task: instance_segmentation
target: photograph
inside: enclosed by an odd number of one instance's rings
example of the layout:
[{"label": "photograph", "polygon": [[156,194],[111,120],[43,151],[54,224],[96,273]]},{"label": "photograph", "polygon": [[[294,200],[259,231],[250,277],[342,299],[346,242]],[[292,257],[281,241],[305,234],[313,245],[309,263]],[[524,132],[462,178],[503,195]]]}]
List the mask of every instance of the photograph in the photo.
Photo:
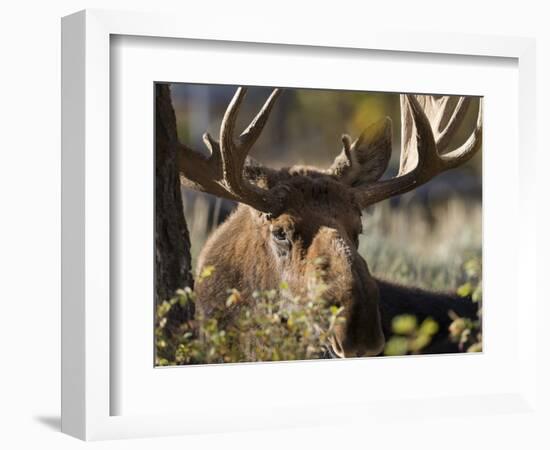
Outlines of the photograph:
[{"label": "photograph", "polygon": [[172,366],[398,356],[482,352],[482,191],[482,97],[444,93],[408,93],[301,88],[154,82],[154,92],[154,234],[154,287],[152,331],[155,344],[154,366]]}]

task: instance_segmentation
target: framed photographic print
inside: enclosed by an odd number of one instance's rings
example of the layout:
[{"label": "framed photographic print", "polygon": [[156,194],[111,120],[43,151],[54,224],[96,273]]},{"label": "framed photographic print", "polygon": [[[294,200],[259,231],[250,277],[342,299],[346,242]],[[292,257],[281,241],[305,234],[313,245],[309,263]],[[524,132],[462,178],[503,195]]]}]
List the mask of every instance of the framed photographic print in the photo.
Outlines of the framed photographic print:
[{"label": "framed photographic print", "polygon": [[63,373],[62,430],[85,440],[346,423],[400,420],[408,415],[471,418],[473,404],[478,415],[533,412],[535,354],[520,343],[536,339],[524,303],[535,302],[536,295],[518,295],[531,275],[523,257],[534,249],[534,241],[526,231],[534,219],[528,202],[520,202],[532,190],[525,172],[531,163],[534,44],[528,39],[377,32],[325,35],[320,29],[307,35],[229,26],[211,32],[189,23],[183,31],[177,20],[166,15],[85,11],[63,18]]}]

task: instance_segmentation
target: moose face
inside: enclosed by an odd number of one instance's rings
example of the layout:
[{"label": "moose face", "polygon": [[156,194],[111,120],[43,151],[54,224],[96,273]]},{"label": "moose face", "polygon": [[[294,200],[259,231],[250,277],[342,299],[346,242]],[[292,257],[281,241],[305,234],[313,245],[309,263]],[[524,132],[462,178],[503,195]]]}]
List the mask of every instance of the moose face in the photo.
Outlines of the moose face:
[{"label": "moose face", "polygon": [[337,325],[332,340],[332,351],[340,357],[377,355],[383,348],[384,342],[378,305],[378,289],[368,270],[367,264],[358,252],[359,236],[362,231],[361,210],[347,190],[331,179],[298,177],[294,179],[289,195],[292,199],[292,207],[276,218],[263,218],[263,232],[281,279],[287,282],[292,292],[296,294],[306,289],[313,276],[320,278],[327,287],[322,297],[328,304],[343,307],[344,320]]}]

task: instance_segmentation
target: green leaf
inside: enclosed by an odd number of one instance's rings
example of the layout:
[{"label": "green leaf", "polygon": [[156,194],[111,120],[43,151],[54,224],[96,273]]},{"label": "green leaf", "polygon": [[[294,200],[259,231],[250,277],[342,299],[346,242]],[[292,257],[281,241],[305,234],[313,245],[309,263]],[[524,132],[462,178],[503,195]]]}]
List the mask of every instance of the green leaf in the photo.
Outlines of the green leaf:
[{"label": "green leaf", "polygon": [[481,273],[481,263],[478,258],[473,258],[469,260],[464,264],[465,273],[466,271],[467,276],[471,278],[479,276]]},{"label": "green leaf", "polygon": [[464,284],[457,289],[457,294],[462,297],[466,297],[472,294],[472,286],[470,282],[468,282]]},{"label": "green leaf", "polygon": [[431,336],[427,334],[419,334],[416,338],[411,341],[409,345],[412,352],[418,352],[427,346],[431,341]]},{"label": "green leaf", "polygon": [[482,299],[482,286],[480,283],[476,288],[472,294],[472,301],[477,303],[478,302]]},{"label": "green leaf", "polygon": [[463,332],[467,327],[467,323],[465,319],[461,317],[457,318],[450,324],[449,328],[449,332],[451,336],[457,338],[461,336]]},{"label": "green leaf", "polygon": [[479,342],[472,344],[467,350],[467,352],[482,352],[482,343],[480,342]]},{"label": "green leaf", "polygon": [[398,356],[407,354],[408,350],[408,341],[405,337],[393,336],[387,342],[384,349],[384,354],[387,356]]},{"label": "green leaf", "polygon": [[212,265],[209,265],[204,267],[199,277],[199,281],[201,281],[209,277],[214,273],[215,269],[216,268]]},{"label": "green leaf", "polygon": [[439,330],[439,326],[437,322],[431,318],[426,318],[422,323],[419,330],[419,333],[424,335],[431,336],[435,335],[438,331]]},{"label": "green leaf", "polygon": [[393,318],[392,323],[392,329],[394,333],[402,335],[407,335],[411,334],[416,330],[417,324],[417,320],[415,316],[411,315],[401,315]]}]

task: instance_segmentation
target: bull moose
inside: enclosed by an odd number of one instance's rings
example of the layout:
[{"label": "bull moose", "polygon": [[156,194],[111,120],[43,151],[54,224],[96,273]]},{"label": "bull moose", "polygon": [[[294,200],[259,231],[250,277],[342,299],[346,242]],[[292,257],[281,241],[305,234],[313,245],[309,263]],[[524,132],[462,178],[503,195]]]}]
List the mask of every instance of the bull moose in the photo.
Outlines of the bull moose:
[{"label": "bull moose", "polygon": [[[325,295],[330,303],[342,306],[345,320],[335,329],[330,352],[339,357],[371,356],[380,354],[390,331],[391,320],[396,314],[411,313],[421,317],[433,316],[442,326],[443,334],[435,339],[430,352],[450,351],[444,328],[449,322],[449,309],[462,316],[475,317],[476,306],[468,299],[391,284],[373,276],[358,249],[362,211],[369,206],[417,188],[441,173],[465,163],[480,149],[482,142],[482,101],[475,98],[401,94],[401,129],[402,143],[399,172],[395,177],[382,180],[392,153],[392,122],[388,117],[370,126],[354,141],[347,135],[342,136],[343,149],[328,169],[300,165],[277,170],[262,166],[248,155],[265,125],[281,90],[275,88],[257,115],[238,137],[235,132],[236,119],[247,89],[239,87],[227,108],[221,124],[219,141],[207,133],[202,137],[210,155],[205,156],[180,143],[177,158],[181,182],[184,186],[238,202],[238,208],[211,235],[200,253],[197,271],[212,264],[216,269],[212,276],[196,284],[197,307],[206,317],[214,311],[224,311],[227,287],[238,289],[244,297],[251,298],[254,290],[275,288],[284,280],[291,291],[300,291],[315,261],[322,259],[329,289]],[[478,108],[477,122],[469,138],[459,148],[448,149],[471,104]],[[228,308],[225,320],[231,321],[231,312]]]}]

